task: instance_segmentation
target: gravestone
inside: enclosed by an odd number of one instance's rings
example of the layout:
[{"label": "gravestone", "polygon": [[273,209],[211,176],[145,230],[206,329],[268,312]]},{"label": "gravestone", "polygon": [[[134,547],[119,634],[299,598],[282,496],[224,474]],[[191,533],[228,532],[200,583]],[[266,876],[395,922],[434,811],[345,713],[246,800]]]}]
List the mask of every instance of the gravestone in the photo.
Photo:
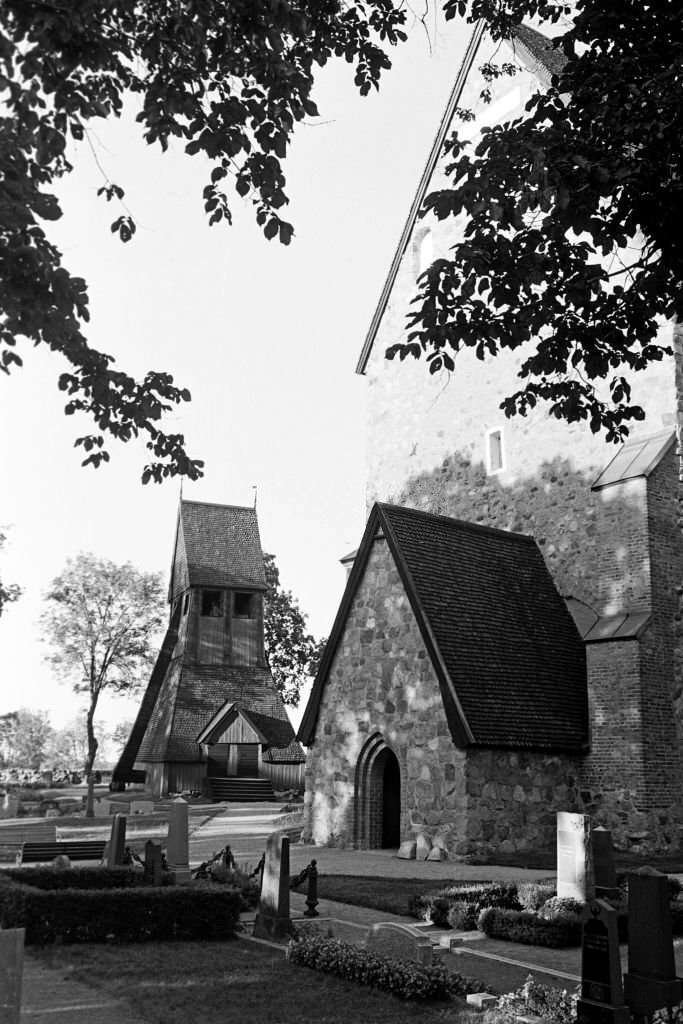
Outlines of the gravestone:
[{"label": "gravestone", "polygon": [[401,843],[396,856],[400,859],[416,859],[416,840],[406,840]]},{"label": "gravestone", "polygon": [[268,836],[266,848],[259,903],[253,933],[255,937],[278,940],[289,937],[293,931],[290,916],[290,873],[289,837],[279,832],[275,832]]},{"label": "gravestone", "polygon": [[189,867],[189,831],[188,827],[189,813],[188,803],[181,797],[172,800],[169,812],[168,841],[167,857],[169,870],[174,873],[176,883],[183,884],[191,881],[191,875]]},{"label": "gravestone", "polygon": [[625,1000],[636,1018],[650,1016],[655,1010],[674,1006],[683,999],[683,982],[676,977],[668,882],[666,875],[647,867],[628,875],[629,900],[628,907],[628,930],[629,934],[628,971],[624,977]]},{"label": "gravestone", "polygon": [[151,840],[147,840],[144,850],[145,854],[144,861],[144,878],[145,884],[153,886],[160,886],[162,882],[162,851],[160,843]]},{"label": "gravestone", "polygon": [[122,865],[124,860],[126,833],[126,816],[121,814],[115,814],[112,820],[110,838],[105,853],[105,862],[107,867],[110,868]]},{"label": "gravestone", "polygon": [[18,797],[15,793],[6,792],[3,797],[0,806],[0,818],[5,819],[10,818],[14,818],[17,816],[20,802]]},{"label": "gravestone", "polygon": [[605,901],[593,898],[584,909],[582,945],[581,994],[577,1004],[577,1024],[630,1024],[630,1009],[626,1006],[623,994],[616,910]]},{"label": "gravestone", "polygon": [[416,934],[413,926],[394,922],[383,922],[373,925],[367,936],[365,946],[370,951],[390,958],[413,961],[423,966],[431,966],[433,954],[431,941],[427,936]]},{"label": "gravestone", "polygon": [[591,839],[593,859],[593,878],[595,890],[595,896],[600,899],[608,899],[617,895],[617,876],[611,832],[603,827],[597,827],[591,831]]},{"label": "gravestone", "polygon": [[25,929],[0,929],[0,1021],[4,1024],[19,1024],[21,1015],[21,1003]]},{"label": "gravestone", "polygon": [[557,812],[557,897],[568,897],[584,902],[591,893],[592,884],[590,830],[590,818],[586,815],[563,812]]}]

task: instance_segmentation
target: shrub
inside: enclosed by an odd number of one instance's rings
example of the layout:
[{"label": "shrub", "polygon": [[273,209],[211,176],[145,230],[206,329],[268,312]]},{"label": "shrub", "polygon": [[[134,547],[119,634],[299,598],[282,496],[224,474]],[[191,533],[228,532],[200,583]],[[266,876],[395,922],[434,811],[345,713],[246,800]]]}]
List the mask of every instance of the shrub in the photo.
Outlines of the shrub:
[{"label": "shrub", "polygon": [[[484,986],[477,982],[472,983],[460,975],[450,976],[443,966],[424,967],[410,961],[391,959],[333,938],[328,938],[308,932],[288,943],[287,956],[291,963],[305,966],[363,984],[389,991],[403,999],[426,1000],[446,1000],[452,992],[481,991]],[[474,984],[482,987],[472,988],[467,984]]]},{"label": "shrub", "polygon": [[576,1007],[580,990],[580,985],[572,992],[561,990],[549,985],[539,982],[530,975],[520,989],[502,996],[491,1013],[485,1014],[485,1021],[516,1021],[519,1015],[534,1015],[553,1022],[553,1024],[576,1024]]},{"label": "shrub", "polygon": [[[83,890],[140,887],[146,885],[143,872],[129,867],[73,867],[56,869],[52,865],[19,867],[8,870],[2,873],[17,882],[44,890],[55,890],[69,888]],[[174,881],[171,872],[162,872],[162,885],[170,885]]]},{"label": "shrub", "polygon": [[546,901],[555,896],[556,892],[556,885],[554,881],[532,882],[520,882],[517,887],[517,898],[522,910],[538,911]]},{"label": "shrub", "polygon": [[[487,883],[460,885],[451,885],[435,892],[414,897],[411,902],[411,913],[415,916],[430,922],[438,927],[447,927],[450,923],[450,909],[457,905],[457,909],[453,914],[453,920],[473,921],[472,928],[476,926],[476,919],[481,909],[491,906],[519,909],[520,904],[517,898],[517,884]],[[469,911],[462,911],[462,903],[473,909]],[[468,929],[466,922],[462,927]],[[450,925],[456,928],[460,925]]]},{"label": "shrub", "polygon": [[529,945],[535,945],[556,948],[579,945],[582,937],[582,921],[579,915],[563,914],[547,921],[531,911],[518,911],[493,907],[482,910],[478,919],[478,928],[490,937],[505,939]]},{"label": "shrub", "polygon": [[457,901],[452,903],[448,911],[447,918],[447,922],[450,927],[457,930],[475,930],[477,927],[477,920],[479,911],[478,904],[470,903],[463,901]]},{"label": "shrub", "polygon": [[202,939],[224,939],[234,934],[242,901],[239,892],[231,889],[213,890],[180,886],[85,889],[67,888],[45,889],[5,880],[0,886],[0,925],[5,928],[22,927],[26,929],[25,944],[45,945],[57,941],[66,943],[115,941],[126,942]]},{"label": "shrub", "polygon": [[553,920],[559,917],[570,915],[580,915],[583,910],[583,903],[575,898],[568,897],[551,896],[543,905],[538,912],[540,918],[544,920]]},{"label": "shrub", "polygon": [[214,865],[211,869],[211,880],[222,885],[227,885],[239,891],[242,899],[242,910],[250,910],[257,906],[260,894],[260,882],[255,878],[250,878],[247,873],[237,868],[228,868],[222,865]]}]

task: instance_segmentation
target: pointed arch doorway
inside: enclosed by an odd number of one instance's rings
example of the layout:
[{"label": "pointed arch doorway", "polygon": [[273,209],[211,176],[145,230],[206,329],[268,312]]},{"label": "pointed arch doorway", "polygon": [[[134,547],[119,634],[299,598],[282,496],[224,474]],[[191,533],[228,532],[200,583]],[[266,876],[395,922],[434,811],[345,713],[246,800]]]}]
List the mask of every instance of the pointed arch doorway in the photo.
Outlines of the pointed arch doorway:
[{"label": "pointed arch doorway", "polygon": [[375,733],[364,745],[357,762],[355,786],[355,847],[362,849],[398,848],[401,841],[401,778],[399,762],[394,752],[379,733]]}]

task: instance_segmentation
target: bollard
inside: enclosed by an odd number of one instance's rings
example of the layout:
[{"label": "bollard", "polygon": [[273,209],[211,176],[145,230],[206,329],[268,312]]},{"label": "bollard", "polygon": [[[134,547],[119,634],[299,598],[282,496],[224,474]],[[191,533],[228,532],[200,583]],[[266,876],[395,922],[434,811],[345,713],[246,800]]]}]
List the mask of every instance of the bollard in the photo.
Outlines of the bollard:
[{"label": "bollard", "polygon": [[307,909],[304,913],[304,916],[309,918],[319,916],[316,908],[318,903],[317,884],[318,879],[317,860],[313,859],[308,870],[308,889],[306,901]]}]

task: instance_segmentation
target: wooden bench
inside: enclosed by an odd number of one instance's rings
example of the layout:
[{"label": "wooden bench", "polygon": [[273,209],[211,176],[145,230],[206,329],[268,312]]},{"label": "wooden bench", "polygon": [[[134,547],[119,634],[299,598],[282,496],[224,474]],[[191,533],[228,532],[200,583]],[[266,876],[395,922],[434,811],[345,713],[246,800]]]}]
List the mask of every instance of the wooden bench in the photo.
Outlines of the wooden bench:
[{"label": "wooden bench", "polygon": [[22,845],[20,853],[17,859],[18,864],[50,862],[58,856],[63,855],[74,861],[93,860],[102,861],[104,854],[105,840],[65,840],[52,842],[26,842]]},{"label": "wooden bench", "polygon": [[14,822],[10,824],[0,824],[0,862],[5,862],[15,863],[23,845],[28,842],[56,842],[56,824],[42,820],[40,820],[32,822]]}]

